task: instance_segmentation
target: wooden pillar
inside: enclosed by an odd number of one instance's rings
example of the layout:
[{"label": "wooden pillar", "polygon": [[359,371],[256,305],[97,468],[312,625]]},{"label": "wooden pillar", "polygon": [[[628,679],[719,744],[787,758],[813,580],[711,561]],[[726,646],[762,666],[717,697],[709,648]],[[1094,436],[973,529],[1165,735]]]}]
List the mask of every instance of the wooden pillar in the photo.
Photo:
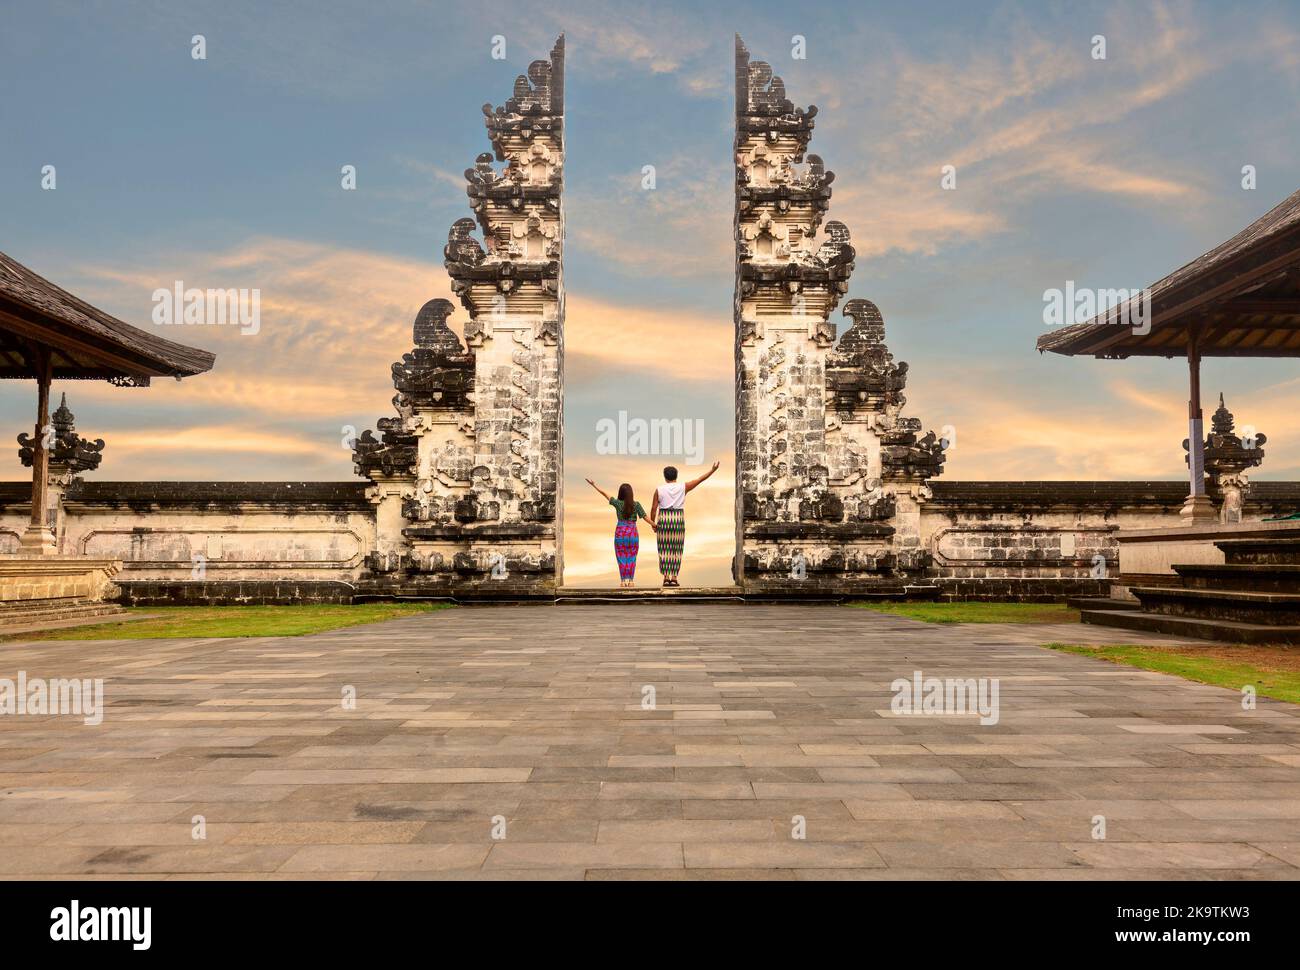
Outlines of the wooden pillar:
[{"label": "wooden pillar", "polygon": [[1188,523],[1214,522],[1216,518],[1212,502],[1206,492],[1204,473],[1204,445],[1203,414],[1201,406],[1200,371],[1201,358],[1199,342],[1201,333],[1200,328],[1194,326],[1188,330],[1187,355],[1189,374],[1189,397],[1188,412],[1189,424],[1188,447],[1189,494],[1181,513],[1183,520]]},{"label": "wooden pillar", "polygon": [[49,422],[49,394],[52,375],[51,356],[48,347],[38,346],[32,350],[31,359],[36,373],[38,389],[37,416],[33,446],[33,480],[30,522],[20,541],[20,550],[25,553],[50,554],[57,552],[57,542],[47,520],[49,452],[46,442]]}]

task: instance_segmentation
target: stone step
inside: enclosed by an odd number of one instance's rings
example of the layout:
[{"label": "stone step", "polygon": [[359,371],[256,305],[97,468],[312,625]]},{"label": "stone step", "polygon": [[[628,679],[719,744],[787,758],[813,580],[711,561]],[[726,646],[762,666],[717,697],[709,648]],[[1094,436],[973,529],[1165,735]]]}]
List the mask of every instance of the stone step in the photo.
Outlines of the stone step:
[{"label": "stone step", "polygon": [[1180,564],[1173,567],[1187,588],[1197,589],[1234,590],[1265,592],[1300,593],[1300,565],[1284,564],[1251,564]]},{"label": "stone step", "polygon": [[934,601],[940,598],[942,591],[938,586],[926,584],[902,584],[847,586],[835,588],[792,583],[787,586],[772,586],[759,589],[743,589],[737,586],[664,588],[656,587],[623,588],[619,587],[563,587],[550,595],[535,594],[526,598],[509,595],[494,595],[494,588],[485,586],[471,591],[460,590],[454,595],[435,593],[416,587],[399,586],[359,588],[353,598],[353,602],[388,601],[428,602],[433,601],[453,602],[468,605],[479,603],[531,602],[565,604],[588,603],[737,602],[765,602],[839,603],[849,601]]},{"label": "stone step", "polygon": [[142,619],[147,617],[131,615],[120,605],[109,603],[84,603],[65,607],[52,607],[42,610],[18,610],[0,609],[0,635],[40,632],[44,630],[117,621],[121,618]]},{"label": "stone step", "polygon": [[1274,625],[1151,613],[1128,610],[1086,610],[1081,612],[1082,621],[1089,624],[1176,636],[1224,642],[1255,644],[1300,644],[1300,625]]},{"label": "stone step", "polygon": [[27,622],[34,619],[47,618],[72,618],[80,616],[113,615],[127,612],[122,606],[112,603],[83,603],[64,605],[48,605],[43,608],[14,610],[0,607],[0,624],[11,619],[17,622]]},{"label": "stone step", "polygon": [[642,603],[646,602],[661,603],[689,601],[700,602],[737,602],[742,600],[742,590],[738,587],[687,587],[663,589],[657,587],[635,588],[608,587],[604,588],[563,588],[557,592],[555,599],[556,604],[595,603]]},{"label": "stone step", "polygon": [[1241,538],[1216,541],[1214,545],[1224,553],[1226,563],[1232,565],[1263,564],[1300,565],[1300,538]]},{"label": "stone step", "polygon": [[1300,624],[1300,594],[1280,592],[1260,592],[1244,590],[1194,589],[1175,587],[1135,587],[1130,590],[1141,602],[1143,612],[1159,614],[1272,625]]},{"label": "stone step", "polygon": [[74,608],[87,605],[115,605],[113,604],[88,604],[85,600],[75,597],[54,597],[6,601],[0,606],[0,616],[20,615],[28,613],[39,613],[55,609]]},{"label": "stone step", "polygon": [[1135,611],[1142,609],[1137,601],[1116,599],[1101,597],[1071,597],[1066,599],[1066,605],[1072,608],[1080,610]]}]

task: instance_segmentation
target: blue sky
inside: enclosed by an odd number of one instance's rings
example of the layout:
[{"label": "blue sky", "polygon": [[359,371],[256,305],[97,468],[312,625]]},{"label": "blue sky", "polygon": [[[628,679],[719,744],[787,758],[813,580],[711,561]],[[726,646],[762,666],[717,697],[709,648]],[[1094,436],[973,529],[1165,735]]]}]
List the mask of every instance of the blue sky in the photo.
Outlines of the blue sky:
[{"label": "blue sky", "polygon": [[[566,445],[571,574],[608,572],[608,517],[577,487],[588,474],[609,488],[626,476],[648,494],[660,462],[595,455],[595,421],[616,414],[703,419],[708,450],[728,467],[696,505],[697,581],[722,576],[730,550],[732,33],[784,77],[792,101],[820,106],[812,147],[837,174],[830,216],[848,223],[859,255],[851,293],[881,305],[893,351],[911,364],[910,409],[930,426],[958,428],[948,478],[1175,478],[1181,475],[1185,376],[1178,361],[1099,362],[1037,355],[1044,289],[1056,286],[1141,287],[1207,250],[1300,187],[1300,10],[1295,3],[686,4],[682,3],[125,3],[15,3],[7,6],[0,51],[0,249],[133,324],[149,327],[150,293],[178,278],[197,286],[258,286],[264,294],[260,335],[182,331],[179,337],[219,354],[212,375],[137,392],[87,384],[69,389],[81,430],[108,441],[100,479],[350,479],[338,429],[390,414],[388,364],[409,347],[411,318],[424,299],[449,295],[441,255],[449,224],[467,213],[461,173],[487,145],[479,105],[505,101],[515,76],[567,32],[566,282],[569,301]],[[1223,389],[1238,416],[1270,437],[1260,477],[1298,477],[1300,442],[1286,424],[1300,397],[1291,361],[1209,361],[1205,368],[1206,396]],[[0,387],[0,410],[12,437],[29,425],[30,387]],[[357,165],[358,191],[340,190],[341,165]],[[957,166],[957,190],[939,189],[942,165]],[[58,189],[41,191],[41,166],[56,165]],[[791,59],[791,35],[807,37],[807,60]],[[207,61],[190,58],[192,35],[206,36]],[[1258,189],[1242,190],[1241,167],[1257,166]],[[656,190],[639,188],[644,164],[657,166]],[[489,57],[494,34],[507,38],[507,60]],[[632,329],[643,341],[629,354],[615,338]],[[1089,57],[1095,34],[1107,37],[1107,60]],[[8,477],[24,477],[13,450]]]}]

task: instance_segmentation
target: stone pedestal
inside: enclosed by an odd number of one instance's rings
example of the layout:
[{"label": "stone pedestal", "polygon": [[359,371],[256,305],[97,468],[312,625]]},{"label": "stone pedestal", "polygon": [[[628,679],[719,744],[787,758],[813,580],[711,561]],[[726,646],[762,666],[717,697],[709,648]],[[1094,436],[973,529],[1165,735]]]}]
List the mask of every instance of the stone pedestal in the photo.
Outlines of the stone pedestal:
[{"label": "stone pedestal", "polygon": [[20,548],[24,554],[34,556],[51,556],[57,553],[57,540],[53,530],[47,526],[30,525],[22,534],[20,538]]},{"label": "stone pedestal", "polygon": [[1200,524],[1217,522],[1219,517],[1213,502],[1209,496],[1205,494],[1189,495],[1180,513],[1181,518],[1184,524]]},{"label": "stone pedestal", "polygon": [[42,602],[97,603],[116,597],[118,590],[112,580],[122,569],[122,561],[81,556],[50,554],[46,555],[21,553],[16,555],[0,555],[0,611]]}]

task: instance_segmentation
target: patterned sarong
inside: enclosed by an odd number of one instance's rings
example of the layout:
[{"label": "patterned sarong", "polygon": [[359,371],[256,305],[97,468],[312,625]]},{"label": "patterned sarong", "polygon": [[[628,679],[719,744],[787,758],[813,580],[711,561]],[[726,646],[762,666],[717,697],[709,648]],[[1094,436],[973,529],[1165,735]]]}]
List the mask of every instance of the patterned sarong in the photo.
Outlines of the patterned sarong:
[{"label": "patterned sarong", "polygon": [[682,565],[685,536],[684,508],[659,509],[656,524],[657,547],[661,572],[665,580],[676,581]]},{"label": "patterned sarong", "polygon": [[639,550],[639,537],[636,520],[618,520],[616,527],[614,541],[614,547],[621,580],[630,581],[634,579],[637,557]]}]

